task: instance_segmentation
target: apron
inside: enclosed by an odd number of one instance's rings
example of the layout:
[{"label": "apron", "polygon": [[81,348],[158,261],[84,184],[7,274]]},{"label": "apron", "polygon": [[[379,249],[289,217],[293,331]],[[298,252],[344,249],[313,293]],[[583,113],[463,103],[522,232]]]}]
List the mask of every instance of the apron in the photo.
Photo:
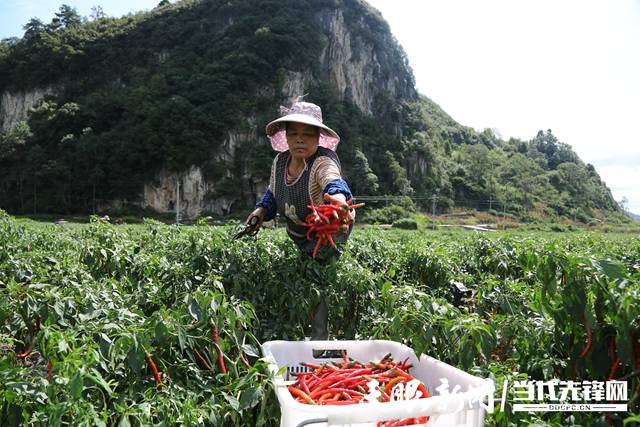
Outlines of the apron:
[{"label": "apron", "polygon": [[[310,203],[310,172],[315,161],[322,156],[326,156],[334,160],[340,170],[340,164],[337,154],[329,149],[318,146],[316,153],[306,160],[306,166],[300,177],[291,185],[286,184],[286,170],[290,156],[290,151],[282,152],[278,157],[275,169],[275,196],[278,213],[286,220],[288,235],[296,244],[303,254],[310,256],[317,241],[314,237],[310,242],[306,237],[307,228],[303,224],[310,211],[308,207]],[[318,256],[322,258],[333,255],[340,255],[340,251],[329,246],[321,248]],[[352,224],[347,232],[335,238],[333,241],[342,243],[346,241],[352,229]]]}]

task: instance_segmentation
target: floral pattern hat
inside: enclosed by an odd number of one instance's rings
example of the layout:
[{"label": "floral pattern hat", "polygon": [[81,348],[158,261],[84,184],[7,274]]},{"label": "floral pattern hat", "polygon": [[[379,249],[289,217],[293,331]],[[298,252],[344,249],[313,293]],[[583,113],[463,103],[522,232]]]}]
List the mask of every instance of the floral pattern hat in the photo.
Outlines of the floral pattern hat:
[{"label": "floral pattern hat", "polygon": [[297,101],[289,108],[281,106],[280,111],[281,117],[270,122],[266,127],[266,132],[271,141],[272,148],[280,153],[288,150],[285,122],[296,122],[315,126],[320,129],[319,138],[319,145],[334,151],[341,140],[337,133],[327,126],[323,124],[321,108],[315,104],[301,101]]}]

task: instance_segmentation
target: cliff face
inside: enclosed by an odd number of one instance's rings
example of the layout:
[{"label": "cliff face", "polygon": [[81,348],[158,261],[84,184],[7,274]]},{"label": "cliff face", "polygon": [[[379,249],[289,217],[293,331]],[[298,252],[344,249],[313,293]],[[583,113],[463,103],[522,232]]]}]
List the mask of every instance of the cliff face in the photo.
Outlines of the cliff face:
[{"label": "cliff face", "polygon": [[[480,133],[460,125],[426,97],[418,97],[409,63],[380,14],[361,0],[180,0],[149,11],[120,18],[100,18],[68,27],[57,20],[31,28],[22,40],[0,41],[0,208],[13,212],[83,213],[146,208],[169,214],[179,205],[186,219],[209,213],[225,214],[249,210],[265,190],[274,153],[264,132],[264,125],[275,118],[280,105],[288,106],[300,94],[323,107],[324,120],[343,137],[338,150],[345,178],[356,194],[393,194],[438,195],[441,208],[460,205],[480,208],[482,201],[502,199],[503,205],[514,204],[512,211],[599,218],[599,210],[615,212],[617,205],[591,165],[584,165],[568,146],[544,131],[530,141],[502,141],[489,132]],[[32,108],[45,96],[50,99],[38,108]],[[182,188],[176,200],[176,187]]]},{"label": "cliff face", "polygon": [[[392,100],[397,103],[418,99],[412,73],[382,18],[362,2],[355,0],[336,1],[333,7],[325,7],[314,13],[315,22],[323,34],[324,44],[319,55],[312,65],[303,70],[286,70],[280,90],[274,95],[286,105],[298,96],[308,93],[310,89],[321,82],[334,89],[339,100],[353,104],[365,115],[373,116],[380,107],[380,99]],[[238,188],[246,188],[245,193],[239,192],[235,195],[218,193],[220,182],[207,180],[198,165],[192,165],[188,170],[180,173],[172,173],[166,170],[158,172],[155,179],[145,184],[140,203],[141,207],[149,207],[159,212],[167,213],[175,209],[176,182],[180,180],[181,188],[198,190],[194,191],[185,190],[181,196],[180,205],[187,218],[193,218],[205,212],[211,212],[222,215],[226,214],[245,199],[257,198],[265,191],[268,181],[245,173],[236,178],[242,181]],[[229,178],[236,159],[236,147],[250,147],[267,143],[262,123],[257,123],[255,117],[239,117],[238,122],[242,123],[245,130],[231,129],[212,156],[220,164],[229,165],[225,175]],[[345,3],[361,12],[356,19],[345,15]],[[275,107],[271,113],[271,118],[275,118],[277,113]],[[376,38],[362,36],[373,32]],[[268,169],[271,164],[265,163],[263,168]],[[232,15],[227,22],[234,22]]]},{"label": "cliff face", "polygon": [[319,58],[322,68],[327,72],[329,81],[337,87],[341,99],[354,104],[364,113],[373,115],[376,99],[384,94],[396,101],[417,99],[417,93],[414,86],[413,76],[407,66],[398,66],[401,59],[388,28],[381,28],[376,43],[371,39],[365,39],[362,35],[369,31],[379,31],[371,27],[373,16],[368,20],[361,16],[347,21],[344,9],[337,9],[327,9],[320,12],[316,16],[328,41]]},{"label": "cliff face", "polygon": [[[60,69],[85,69],[84,75],[100,74],[102,81],[77,79],[64,71],[57,90],[51,85],[26,89],[28,81],[14,81],[1,85],[0,123],[4,132],[9,131],[20,121],[28,119],[28,111],[48,94],[59,95],[58,106],[71,101],[81,108],[75,115],[51,113],[67,125],[82,131],[84,139],[86,129],[109,133],[107,121],[124,113],[130,122],[110,124],[121,129],[130,129],[138,124],[131,118],[140,114],[133,97],[147,89],[128,89],[135,83],[135,75],[147,73],[150,85],[170,84],[163,69],[180,64],[179,79],[186,80],[203,67],[224,67],[224,55],[251,58],[250,50],[234,49],[227,53],[225,38],[243,46],[242,37],[263,32],[271,37],[264,48],[275,50],[276,54],[258,50],[256,61],[267,61],[281,77],[267,76],[252,91],[238,96],[265,100],[261,110],[230,111],[233,107],[221,110],[220,114],[232,117],[221,131],[194,135],[211,147],[190,161],[156,167],[139,188],[138,194],[113,192],[113,184],[103,184],[111,194],[98,190],[102,197],[101,206],[135,205],[165,213],[175,210],[177,181],[181,185],[180,206],[188,219],[206,212],[225,214],[235,208],[247,208],[266,189],[271,153],[264,131],[265,122],[276,117],[278,105],[287,105],[298,96],[314,91],[332,100],[353,105],[363,115],[373,117],[388,109],[388,105],[417,99],[412,73],[403,54],[382,17],[362,0],[309,0],[305,2],[263,2],[259,1],[231,2],[205,0],[178,2],[168,8],[160,8],[141,18],[136,25],[126,24],[124,30],[110,42],[119,56],[109,60],[103,47],[73,46],[78,55],[60,63]],[[194,108],[213,109],[225,99],[214,98],[208,106],[197,107],[204,100],[182,90],[160,91],[167,99],[155,98],[162,106],[187,105],[178,113],[182,118],[191,116]],[[113,150],[114,143],[133,147],[139,143],[111,135],[100,152]],[[108,108],[100,105],[114,90],[124,92],[118,97],[124,105]],[[151,120],[146,129],[157,132],[159,139],[167,139],[172,128],[162,129],[162,123]],[[102,171],[101,181],[114,180],[113,174],[122,174],[103,164],[88,168]],[[260,150],[263,157],[260,165],[248,167],[247,150]],[[151,35],[172,24],[176,27],[163,38],[149,40]],[[227,73],[211,83],[213,91],[226,84]],[[146,154],[159,146],[178,144],[174,138],[143,150]],[[98,102],[98,111],[86,115],[81,109]],[[239,85],[255,86],[256,78],[239,79]],[[187,60],[176,58],[198,58],[198,68],[190,69]],[[76,123],[79,117],[95,117],[95,123]],[[176,145],[178,158],[191,149]],[[230,73],[242,72],[242,62],[239,70],[232,60]],[[61,136],[67,138],[77,132],[70,128]],[[53,145],[48,153],[59,153],[62,149]],[[195,53],[191,40],[200,37]],[[198,124],[181,124],[190,129],[202,127]],[[127,152],[119,163],[127,162],[131,156]],[[208,116],[203,122],[217,120],[217,116]],[[301,11],[291,12],[291,5],[299,6]],[[146,134],[137,134],[136,139],[148,139]],[[120,180],[119,185],[124,188],[132,187]],[[192,137],[181,136],[188,145]],[[38,144],[47,146],[52,137]],[[216,44],[209,53],[207,43]],[[124,156],[121,152],[104,156]],[[68,194],[63,200],[72,200],[72,194]],[[311,102],[323,102],[307,96]],[[92,56],[104,62],[92,61]]]},{"label": "cliff face", "polygon": [[7,132],[13,129],[18,122],[27,120],[29,109],[36,105],[47,95],[51,95],[56,93],[56,89],[53,85],[43,88],[35,88],[31,90],[11,92],[6,91],[0,95],[0,128],[3,132]]}]

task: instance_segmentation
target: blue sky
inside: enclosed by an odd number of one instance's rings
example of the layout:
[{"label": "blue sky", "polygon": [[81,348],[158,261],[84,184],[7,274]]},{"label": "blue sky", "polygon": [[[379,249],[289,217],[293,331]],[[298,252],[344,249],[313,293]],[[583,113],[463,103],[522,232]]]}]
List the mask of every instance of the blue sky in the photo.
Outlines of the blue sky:
[{"label": "blue sky", "polygon": [[618,201],[626,196],[630,211],[640,213],[640,77],[640,0],[366,0],[380,11],[407,54],[415,75],[418,90],[436,102],[458,122],[477,129],[496,128],[505,139],[511,136],[526,140],[533,138],[539,129],[551,129],[560,141],[570,144],[583,161],[593,164]]},{"label": "blue sky", "polygon": [[[561,141],[570,144],[583,160],[594,165],[618,201],[626,196],[630,211],[640,212],[640,92],[640,0],[368,0],[384,17],[407,54],[420,92],[431,98],[460,123],[477,129],[496,128],[504,139],[512,136],[526,140],[533,138],[539,129],[551,129]],[[63,2],[74,6],[82,16],[89,16],[92,6],[100,5],[108,16],[119,16],[134,11],[152,9],[159,1],[72,0],[64,1],[0,0],[0,38],[23,35],[22,27],[32,16],[48,23]]]},{"label": "blue sky", "polygon": [[101,6],[105,13],[110,16],[121,16],[131,12],[153,9],[161,0],[137,0],[133,1],[103,0],[0,0],[0,38],[17,36],[21,37],[23,34],[22,26],[32,17],[36,17],[46,23],[50,22],[54,15],[62,4],[67,4],[75,8],[81,16],[90,16],[92,6]]}]

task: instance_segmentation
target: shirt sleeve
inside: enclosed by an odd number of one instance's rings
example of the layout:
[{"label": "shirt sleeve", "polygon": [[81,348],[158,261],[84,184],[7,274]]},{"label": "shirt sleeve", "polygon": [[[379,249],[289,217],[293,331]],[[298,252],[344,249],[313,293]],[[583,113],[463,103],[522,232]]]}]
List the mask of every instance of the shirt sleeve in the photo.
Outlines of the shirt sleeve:
[{"label": "shirt sleeve", "polygon": [[326,193],[333,195],[339,193],[344,194],[347,201],[352,197],[351,192],[347,184],[342,178],[340,169],[337,163],[331,157],[323,156],[317,159],[313,164],[311,172],[310,189],[310,194],[315,204],[320,204],[324,203],[323,196]]},{"label": "shirt sleeve", "polygon": [[277,206],[275,192],[275,174],[277,162],[280,153],[274,159],[272,166],[270,175],[269,186],[263,196],[260,202],[256,203],[256,208],[261,207],[264,209],[264,221],[268,221],[274,219],[277,214]]},{"label": "shirt sleeve", "polygon": [[317,158],[314,163],[312,173],[314,179],[318,184],[320,188],[324,189],[332,181],[342,179],[340,170],[336,162],[329,157],[325,156]]},{"label": "shirt sleeve", "polygon": [[329,182],[324,188],[324,193],[331,195],[334,195],[339,193],[345,196],[346,200],[350,200],[352,198],[352,194],[347,184],[344,180],[340,178]]},{"label": "shirt sleeve", "polygon": [[277,208],[276,201],[275,197],[270,189],[268,189],[263,196],[261,201],[256,204],[256,208],[261,207],[264,209],[264,221],[268,221],[275,218],[277,213]]}]

